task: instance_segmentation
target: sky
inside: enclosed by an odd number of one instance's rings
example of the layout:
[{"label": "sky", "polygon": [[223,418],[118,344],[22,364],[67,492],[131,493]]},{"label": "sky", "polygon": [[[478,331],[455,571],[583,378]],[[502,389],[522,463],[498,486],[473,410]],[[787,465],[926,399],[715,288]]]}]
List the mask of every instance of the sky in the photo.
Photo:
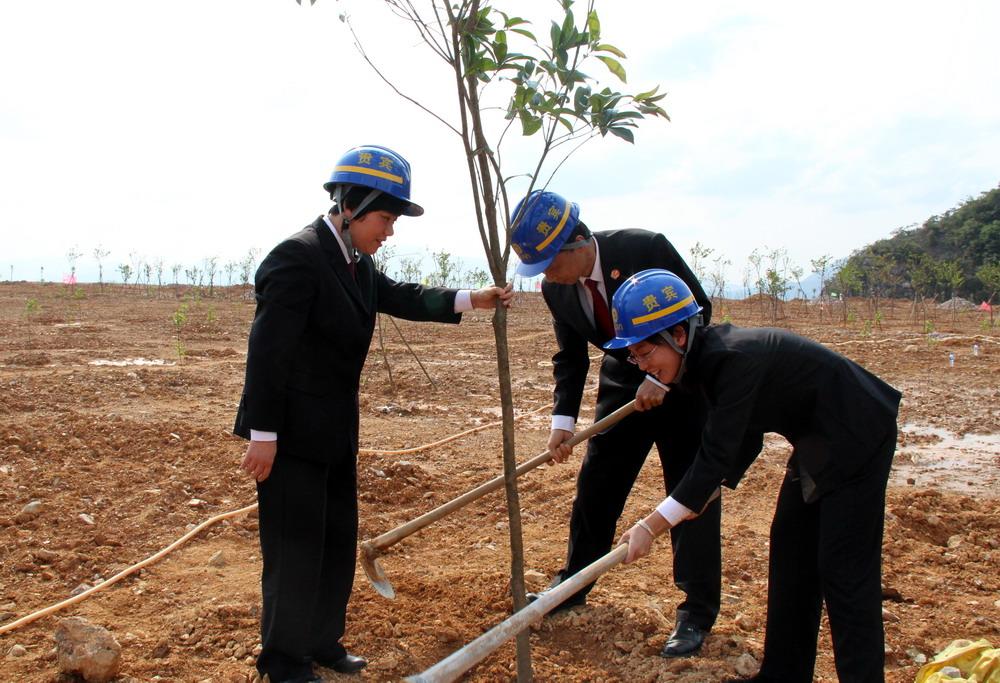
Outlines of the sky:
[{"label": "sky", "polygon": [[[396,260],[414,257],[429,272],[432,252],[448,251],[468,269],[484,265],[460,139],[443,125],[393,92],[363,60],[339,15],[346,11],[371,57],[398,87],[452,122],[457,119],[451,74],[408,25],[375,0],[321,0],[301,7],[293,0],[176,0],[165,4],[124,0],[49,0],[0,4],[0,279],[58,280],[70,271],[69,251],[83,254],[75,263],[81,280],[96,280],[95,248],[106,250],[104,279],[119,279],[117,264],[140,260],[188,266],[242,260],[251,248],[265,252],[330,207],[322,186],[342,153],[356,144],[382,144],[406,156],[413,169],[413,198],[427,209],[424,217],[399,220],[392,240]],[[728,281],[737,283],[753,250],[785,250],[791,263],[810,271],[810,260],[826,254],[837,259],[904,226],[918,224],[1000,184],[1000,4],[990,0],[954,2],[711,2],[596,0],[604,40],[625,51],[628,84],[617,83],[599,63],[587,70],[609,86],[636,92],[659,86],[672,121],[643,120],[633,146],[615,138],[593,140],[568,159],[548,186],[580,205],[582,219],[593,229],[640,227],[664,233],[685,257],[697,242],[728,262]],[[560,9],[556,0],[497,0],[498,7],[535,20],[536,35],[544,36]],[[505,173],[530,171],[535,140],[508,136]]]}]

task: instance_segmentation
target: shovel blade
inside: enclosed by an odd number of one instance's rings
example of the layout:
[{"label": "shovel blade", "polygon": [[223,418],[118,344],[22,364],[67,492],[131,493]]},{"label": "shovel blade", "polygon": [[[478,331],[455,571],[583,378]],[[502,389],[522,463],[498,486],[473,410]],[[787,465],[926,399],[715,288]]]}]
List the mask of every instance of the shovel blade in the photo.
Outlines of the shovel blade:
[{"label": "shovel blade", "polygon": [[368,579],[378,594],[388,599],[393,600],[396,595],[393,587],[377,558],[362,552],[361,563]]}]

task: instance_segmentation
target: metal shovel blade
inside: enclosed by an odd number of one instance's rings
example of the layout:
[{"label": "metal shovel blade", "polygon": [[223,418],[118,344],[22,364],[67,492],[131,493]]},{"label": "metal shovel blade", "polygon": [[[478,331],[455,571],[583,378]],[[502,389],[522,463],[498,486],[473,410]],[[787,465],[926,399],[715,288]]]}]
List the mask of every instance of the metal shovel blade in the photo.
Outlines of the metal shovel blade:
[{"label": "metal shovel blade", "polygon": [[363,544],[360,559],[363,568],[371,584],[380,595],[390,600],[395,599],[396,593],[379,561],[375,550]]}]

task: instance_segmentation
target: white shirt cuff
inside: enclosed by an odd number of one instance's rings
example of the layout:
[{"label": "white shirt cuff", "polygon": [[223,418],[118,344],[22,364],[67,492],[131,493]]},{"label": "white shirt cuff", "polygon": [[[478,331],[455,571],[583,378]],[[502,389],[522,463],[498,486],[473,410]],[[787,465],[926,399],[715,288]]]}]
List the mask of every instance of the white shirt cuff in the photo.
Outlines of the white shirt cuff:
[{"label": "white shirt cuff", "polygon": [[647,374],[645,377],[645,380],[650,382],[660,388],[669,391],[669,387],[661,382],[651,375]]},{"label": "white shirt cuff", "polygon": [[260,431],[251,429],[251,441],[277,441],[277,432]]},{"label": "white shirt cuff", "polygon": [[657,506],[656,511],[669,523],[671,527],[675,526],[692,514],[692,511],[669,496]]},{"label": "white shirt cuff", "polygon": [[471,300],[471,290],[459,290],[456,294],[454,305],[454,313],[462,313],[473,310],[473,306]]},{"label": "white shirt cuff", "polygon": [[557,429],[566,431],[571,433],[575,432],[575,419],[569,416],[557,415],[552,415],[552,429],[555,430]]}]

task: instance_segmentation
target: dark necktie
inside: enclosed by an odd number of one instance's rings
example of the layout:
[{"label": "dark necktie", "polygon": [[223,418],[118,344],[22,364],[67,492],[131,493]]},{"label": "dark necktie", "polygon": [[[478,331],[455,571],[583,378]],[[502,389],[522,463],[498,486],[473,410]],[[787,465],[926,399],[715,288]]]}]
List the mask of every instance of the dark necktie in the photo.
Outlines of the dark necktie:
[{"label": "dark necktie", "polygon": [[598,330],[607,340],[614,336],[614,328],[611,315],[606,301],[599,289],[597,281],[589,278],[585,280],[585,284],[592,296],[593,302],[595,324]]},{"label": "dark necktie", "polygon": [[353,279],[357,280],[357,263],[352,259],[347,262],[347,267]]}]

